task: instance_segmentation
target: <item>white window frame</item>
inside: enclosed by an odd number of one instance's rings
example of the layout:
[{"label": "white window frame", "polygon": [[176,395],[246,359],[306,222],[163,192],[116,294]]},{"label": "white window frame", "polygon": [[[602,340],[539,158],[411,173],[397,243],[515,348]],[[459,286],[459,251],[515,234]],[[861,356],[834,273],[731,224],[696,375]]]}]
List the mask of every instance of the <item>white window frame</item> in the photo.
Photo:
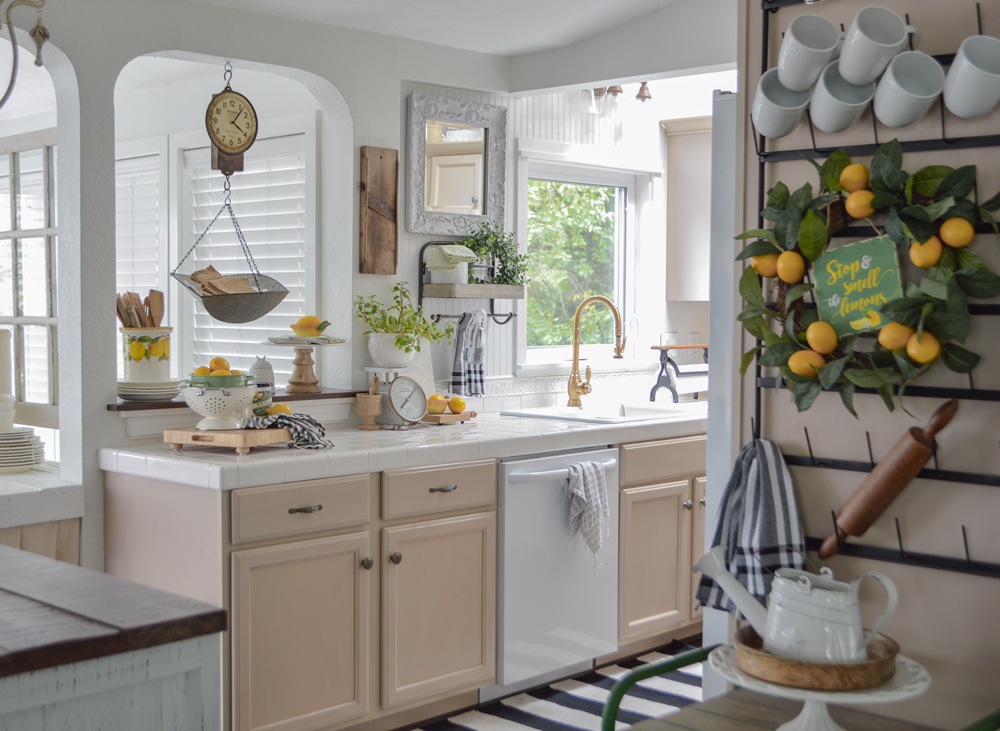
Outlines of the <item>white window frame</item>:
[{"label": "white window frame", "polygon": [[[313,265],[303,273],[304,291],[304,310],[315,313],[321,300],[320,284],[316,274],[319,266],[316,245],[318,235],[319,197],[318,192],[319,158],[317,145],[318,127],[318,112],[307,112],[266,119],[266,127],[259,127],[258,140],[301,134],[305,135],[305,159],[310,163],[305,166],[305,225],[303,251],[305,259]],[[204,129],[199,131],[169,135],[168,159],[170,187],[169,204],[169,254],[168,275],[191,247],[192,241],[181,237],[181,233],[190,231],[190,221],[187,217],[187,208],[181,205],[184,193],[184,153],[190,150],[209,147]],[[170,323],[190,323],[193,319],[195,300],[191,295],[175,287],[178,294],[168,306]],[[180,373],[189,373],[195,366],[191,339],[180,334],[172,339],[173,359]],[[215,225],[232,225],[224,215]],[[267,346],[261,345],[262,355]],[[234,206],[238,218],[240,211]]]},{"label": "white window frame", "polygon": [[[626,188],[626,235],[623,272],[619,272],[616,261],[616,305],[621,313],[625,330],[629,331],[629,324],[637,315],[637,269],[639,264],[643,222],[641,217],[651,211],[652,178],[662,176],[662,171],[642,161],[628,160],[625,155],[608,155],[606,151],[521,139],[517,139],[517,218],[516,231],[521,253],[527,253],[528,232],[527,213],[527,192],[529,179],[553,179],[576,183],[621,187]],[[527,343],[527,308],[525,300],[515,301],[516,342],[514,376],[529,377],[567,374],[572,353],[572,345],[529,350]],[[580,351],[581,360],[585,358],[594,372],[606,372],[648,368],[648,363],[625,362],[613,359],[613,349],[608,345],[582,345]]]},{"label": "white window frame", "polygon": [[51,429],[59,429],[58,329],[56,281],[56,247],[55,242],[58,238],[55,162],[48,150],[57,146],[58,134],[56,127],[7,137],[0,140],[0,154],[12,154],[41,148],[43,152],[43,174],[47,199],[45,205],[47,219],[46,226],[40,229],[15,229],[16,199],[14,193],[15,165],[11,156],[11,230],[1,235],[8,239],[41,238],[46,241],[47,257],[49,265],[48,294],[50,317],[12,315],[0,318],[0,323],[14,325],[42,325],[49,327],[48,372],[49,404],[28,403],[20,400],[23,395],[18,388],[19,374],[25,366],[19,357],[14,335],[9,341],[13,356],[13,368],[10,374],[12,390],[17,397],[17,423]]}]

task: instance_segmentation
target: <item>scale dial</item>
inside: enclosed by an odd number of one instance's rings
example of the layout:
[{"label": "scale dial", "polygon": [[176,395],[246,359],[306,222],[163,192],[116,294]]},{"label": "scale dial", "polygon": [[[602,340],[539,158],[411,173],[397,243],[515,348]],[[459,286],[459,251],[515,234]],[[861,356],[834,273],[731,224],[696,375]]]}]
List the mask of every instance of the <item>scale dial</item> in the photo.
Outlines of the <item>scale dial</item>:
[{"label": "scale dial", "polygon": [[399,376],[389,384],[386,400],[390,409],[399,420],[406,424],[419,422],[426,412],[426,396],[422,388],[414,379],[404,376]]},{"label": "scale dial", "polygon": [[206,127],[211,141],[220,151],[229,155],[236,155],[245,151],[254,143],[257,133],[257,117],[254,109],[248,98],[228,88],[214,96],[206,112]]}]

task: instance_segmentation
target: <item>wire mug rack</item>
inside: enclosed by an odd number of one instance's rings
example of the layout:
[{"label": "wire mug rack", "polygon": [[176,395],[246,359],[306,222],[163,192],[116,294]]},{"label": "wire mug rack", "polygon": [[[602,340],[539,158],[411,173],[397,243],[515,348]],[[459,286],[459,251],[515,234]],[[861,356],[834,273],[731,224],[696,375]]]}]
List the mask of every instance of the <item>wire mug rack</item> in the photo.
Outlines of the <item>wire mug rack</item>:
[{"label": "wire mug rack", "polygon": [[[238,324],[256,320],[272,311],[288,295],[288,290],[280,282],[269,276],[260,274],[248,246],[231,204],[230,178],[227,174],[224,186],[225,198],[222,206],[171,273],[171,277],[181,283],[185,289],[198,299],[212,317],[223,322]],[[177,271],[190,256],[224,211],[228,212],[250,272],[249,278],[256,292],[228,294],[204,295],[200,290],[200,285],[192,280],[189,275],[182,274]]]}]

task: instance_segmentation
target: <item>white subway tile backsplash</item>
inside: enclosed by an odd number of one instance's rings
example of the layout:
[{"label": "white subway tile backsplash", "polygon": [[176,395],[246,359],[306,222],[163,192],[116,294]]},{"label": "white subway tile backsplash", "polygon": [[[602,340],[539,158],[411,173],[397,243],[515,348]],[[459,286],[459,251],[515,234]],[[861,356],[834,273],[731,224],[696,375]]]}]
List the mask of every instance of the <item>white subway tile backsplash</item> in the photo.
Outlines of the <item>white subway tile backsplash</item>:
[{"label": "white subway tile backsplash", "polygon": [[503,397],[497,396],[486,396],[484,399],[484,405],[483,409],[484,413],[495,413],[503,410]]},{"label": "white subway tile backsplash", "polygon": [[522,407],[521,400],[522,397],[518,395],[506,395],[502,397],[502,410],[518,410]]}]

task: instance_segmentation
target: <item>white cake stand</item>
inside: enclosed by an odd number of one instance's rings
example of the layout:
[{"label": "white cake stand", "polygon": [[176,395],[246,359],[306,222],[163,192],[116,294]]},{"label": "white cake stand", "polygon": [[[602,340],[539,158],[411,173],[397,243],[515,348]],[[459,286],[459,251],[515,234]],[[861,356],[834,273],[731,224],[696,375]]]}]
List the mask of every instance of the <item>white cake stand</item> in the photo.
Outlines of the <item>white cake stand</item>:
[{"label": "white cake stand", "polygon": [[896,656],[896,671],[892,678],[881,685],[866,689],[853,691],[824,691],[803,689],[771,683],[744,673],[737,666],[733,647],[728,645],[717,648],[710,653],[708,660],[710,667],[727,680],[744,688],[767,695],[794,700],[804,701],[803,711],[796,718],[778,727],[777,731],[846,731],[834,722],[827,709],[827,703],[839,704],[864,705],[901,701],[919,696],[930,686],[930,676],[921,665],[901,655]]}]

